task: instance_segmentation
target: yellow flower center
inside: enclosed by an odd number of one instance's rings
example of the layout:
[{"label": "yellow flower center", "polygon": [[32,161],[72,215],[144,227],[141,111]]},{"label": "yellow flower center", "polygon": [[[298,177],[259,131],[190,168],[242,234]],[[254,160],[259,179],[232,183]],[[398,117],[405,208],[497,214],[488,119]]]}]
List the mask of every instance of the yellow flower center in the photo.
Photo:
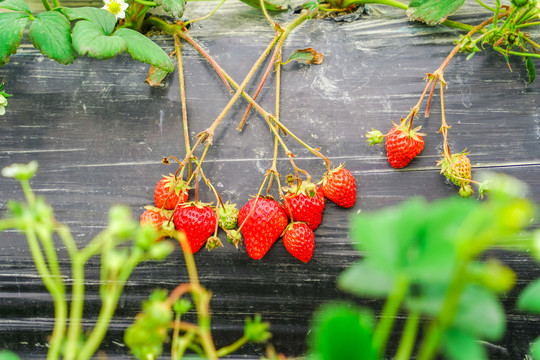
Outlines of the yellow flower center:
[{"label": "yellow flower center", "polygon": [[118,15],[121,10],[121,6],[119,2],[115,1],[111,1],[108,6],[110,12],[116,15]]}]

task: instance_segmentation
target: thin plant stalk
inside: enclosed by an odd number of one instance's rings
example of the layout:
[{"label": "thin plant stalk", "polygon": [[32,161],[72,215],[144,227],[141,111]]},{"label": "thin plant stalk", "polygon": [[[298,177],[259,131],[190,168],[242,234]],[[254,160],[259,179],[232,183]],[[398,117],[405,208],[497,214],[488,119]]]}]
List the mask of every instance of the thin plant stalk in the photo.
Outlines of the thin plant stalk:
[{"label": "thin plant stalk", "polygon": [[412,310],[408,314],[398,348],[396,355],[395,360],[409,360],[413,351],[416,340],[417,335],[420,316],[419,311]]},{"label": "thin plant stalk", "polygon": [[187,27],[189,23],[190,24],[198,21],[202,21],[207,19],[213,15],[223,4],[226,0],[221,0],[218,4],[214,9],[204,16],[196,19],[194,19],[184,22],[184,26]]}]

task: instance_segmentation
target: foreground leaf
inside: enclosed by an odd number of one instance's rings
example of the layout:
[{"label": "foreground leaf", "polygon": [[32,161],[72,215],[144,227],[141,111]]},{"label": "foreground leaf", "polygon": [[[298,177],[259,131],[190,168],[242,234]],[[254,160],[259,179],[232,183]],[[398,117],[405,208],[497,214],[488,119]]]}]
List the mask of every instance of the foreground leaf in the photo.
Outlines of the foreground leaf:
[{"label": "foreground leaf", "polygon": [[339,288],[343,290],[358,296],[379,297],[387,296],[393,288],[394,282],[394,278],[383,271],[376,268],[373,263],[366,260],[362,260],[348,268],[342,273],[340,275],[337,283]]},{"label": "foreground leaf", "polygon": [[29,18],[28,14],[18,13],[0,13],[0,65],[3,65],[7,63],[11,54],[15,54],[20,43],[22,33],[28,22]]},{"label": "foreground leaf", "polygon": [[147,37],[136,31],[125,28],[120,28],[114,33],[114,37],[118,37],[126,41],[126,51],[135,59],[148,64],[156,66],[168,72],[173,72],[174,67],[169,57],[165,51],[155,43]]},{"label": "foreground leaf", "polygon": [[535,313],[540,313],[540,279],[537,279],[526,287],[521,293],[518,299],[517,305],[519,310]]},{"label": "foreground leaf", "polygon": [[444,334],[442,346],[445,354],[450,360],[488,360],[485,349],[477,339],[459,330],[451,329]]},{"label": "foreground leaf", "polygon": [[445,21],[449,15],[453,14],[461,8],[465,0],[411,0],[408,8],[406,12],[407,15],[411,20],[424,22],[430,25],[434,25],[439,24]]},{"label": "foreground leaf", "polygon": [[89,54],[87,55],[101,59],[111,58],[121,53],[126,49],[127,45],[125,41],[122,38],[114,36],[109,36],[104,32],[100,26],[92,22],[83,20],[76,23],[73,29],[72,35],[73,37],[73,46],[80,55]]},{"label": "foreground leaf", "polygon": [[185,9],[186,1],[187,0],[155,0],[155,3],[159,6],[161,6],[164,10],[168,12],[173,16],[178,18],[182,17]]},{"label": "foreground leaf", "polygon": [[374,360],[378,358],[372,344],[372,336],[373,318],[371,314],[359,310],[347,304],[330,304],[323,307],[314,316],[314,322],[313,331],[310,335],[309,342],[311,355],[318,360],[336,360],[351,359]]},{"label": "foreground leaf", "polygon": [[21,0],[5,0],[0,2],[0,8],[8,9],[8,10],[24,12],[29,15],[31,15],[31,10],[29,6],[25,1]]},{"label": "foreground leaf", "polygon": [[538,337],[533,343],[531,346],[530,351],[530,356],[535,360],[540,360],[540,337]]},{"label": "foreground leaf", "polygon": [[74,62],[75,54],[71,44],[71,35],[70,33],[71,25],[69,21],[63,14],[57,12],[49,11],[37,15],[31,24],[29,30],[29,37],[34,46],[40,50],[46,56],[57,61],[62,64],[68,64]]}]

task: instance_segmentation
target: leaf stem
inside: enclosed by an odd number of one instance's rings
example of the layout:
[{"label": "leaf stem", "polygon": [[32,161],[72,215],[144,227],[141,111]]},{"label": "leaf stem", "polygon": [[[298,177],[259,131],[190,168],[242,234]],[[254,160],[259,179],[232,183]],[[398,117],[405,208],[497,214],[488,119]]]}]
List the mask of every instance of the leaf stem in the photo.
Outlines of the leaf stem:
[{"label": "leaf stem", "polygon": [[413,310],[408,313],[405,325],[400,342],[396,355],[395,360],[406,360],[410,359],[416,340],[420,316],[419,312]]},{"label": "leaf stem", "polygon": [[245,336],[243,336],[237,340],[233,343],[229,345],[225,346],[221,348],[217,351],[217,356],[219,357],[223,357],[230,354],[235,352],[236,351],[248,342],[250,340]]},{"label": "leaf stem", "polygon": [[42,0],[42,3],[46,11],[48,11],[52,10],[52,8],[49,2],[47,1],[49,0]]},{"label": "leaf stem", "polygon": [[215,8],[210,12],[206,15],[202,17],[184,22],[184,26],[187,27],[189,23],[190,24],[199,21],[205,20],[207,19],[215,13],[223,4],[226,0],[221,0]]},{"label": "leaf stem", "polygon": [[396,315],[398,312],[408,287],[408,280],[403,274],[397,278],[392,291],[389,295],[385,303],[378,323],[374,331],[373,340],[374,346],[379,355],[380,356],[384,356],[386,345],[393,327]]}]

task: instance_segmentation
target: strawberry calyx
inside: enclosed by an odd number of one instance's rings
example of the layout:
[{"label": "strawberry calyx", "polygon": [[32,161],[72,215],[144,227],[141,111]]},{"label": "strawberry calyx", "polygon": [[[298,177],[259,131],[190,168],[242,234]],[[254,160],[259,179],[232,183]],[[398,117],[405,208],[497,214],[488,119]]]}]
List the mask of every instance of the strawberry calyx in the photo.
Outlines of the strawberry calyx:
[{"label": "strawberry calyx", "polygon": [[212,203],[206,203],[198,201],[187,201],[189,202],[182,203],[177,206],[180,207],[189,207],[194,206],[200,209],[208,207],[212,207]]},{"label": "strawberry calyx", "polygon": [[380,144],[378,145],[382,145],[385,136],[381,131],[374,129],[373,130],[369,132],[365,135],[368,139],[367,140],[369,146],[375,145]]},{"label": "strawberry calyx", "polygon": [[223,247],[223,245],[219,237],[215,236],[210,236],[206,241],[205,248],[209,251],[210,251],[217,248],[221,246]]},{"label": "strawberry calyx", "polygon": [[170,189],[174,187],[174,191],[177,196],[182,192],[189,190],[190,188],[186,182],[182,179],[180,179],[176,178],[174,174],[169,174],[169,176],[163,175],[162,174],[164,181],[165,179],[164,186],[165,188],[170,190]]},{"label": "strawberry calyx", "polygon": [[411,128],[408,121],[402,121],[399,126],[393,121],[393,127],[389,133],[386,136],[397,132],[397,136],[401,138],[402,137],[412,138],[416,141],[423,142],[423,139],[419,136],[426,136],[426,133],[420,133],[421,125],[415,128]]},{"label": "strawberry calyx", "polygon": [[282,187],[282,190],[286,193],[285,196],[290,195],[295,195],[302,194],[307,196],[311,198],[315,197],[317,193],[317,185],[314,183],[310,181],[306,181],[299,184],[297,184],[286,187]]},{"label": "strawberry calyx", "polygon": [[441,174],[442,174],[455,184],[464,188],[470,183],[471,177],[471,167],[469,158],[466,156],[470,153],[465,150],[462,152],[448,156],[444,156],[444,153],[442,159],[437,162],[437,166],[441,166]]},{"label": "strawberry calyx", "polygon": [[227,235],[227,239],[229,243],[233,245],[238,249],[238,246],[241,245],[242,241],[242,236],[240,232],[236,230],[225,230]]},{"label": "strawberry calyx", "polygon": [[324,184],[333,176],[333,174],[341,170],[346,165],[343,163],[341,163],[338,167],[326,172],[318,183],[319,185]]}]

